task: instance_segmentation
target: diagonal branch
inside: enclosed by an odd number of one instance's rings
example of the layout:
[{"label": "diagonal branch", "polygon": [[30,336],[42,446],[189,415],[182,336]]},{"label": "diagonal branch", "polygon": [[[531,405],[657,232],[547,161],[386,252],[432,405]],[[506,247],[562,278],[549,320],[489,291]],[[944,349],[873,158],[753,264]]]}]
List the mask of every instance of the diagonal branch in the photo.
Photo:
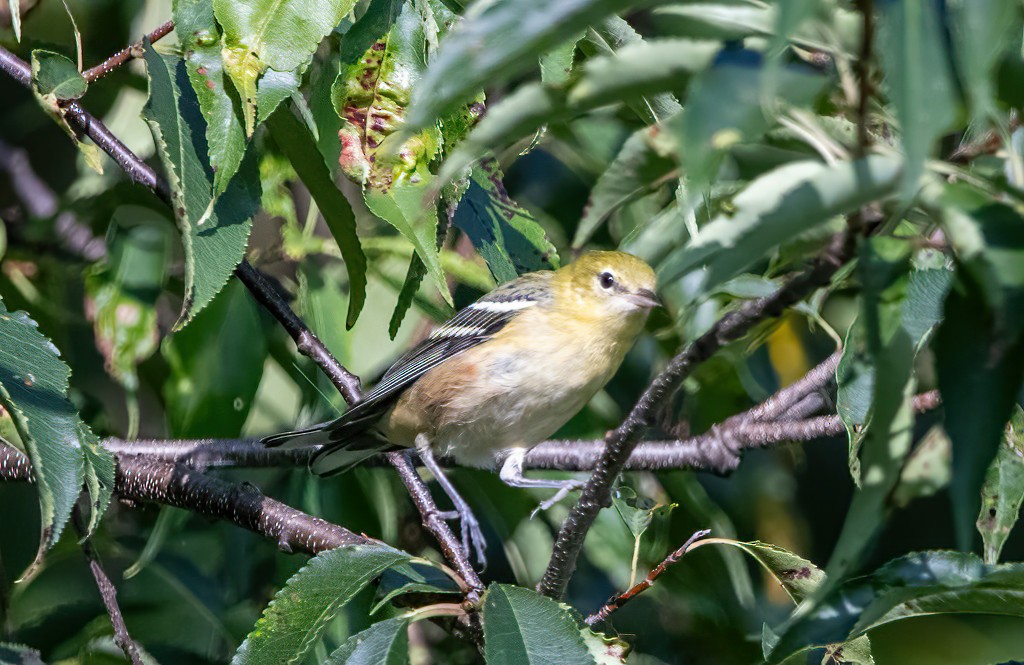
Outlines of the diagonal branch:
[{"label": "diagonal branch", "polygon": [[[358,380],[344,368],[315,335],[291,309],[285,301],[247,261],[243,260],[235,274],[261,304],[273,314],[294,340],[299,351],[314,361],[332,381],[350,405],[359,399]],[[65,117],[71,126],[91,139],[114,159],[131,180],[151,190],[170,206],[170,193],[166,181],[129,149],[98,120],[85,111],[77,102],[72,102],[63,108]],[[433,519],[437,509],[424,481],[412,469],[411,464],[406,468],[407,460],[392,460],[420,512],[423,525],[438,541],[445,556],[472,589],[474,597],[483,589],[483,585],[448,525],[443,520]],[[32,85],[29,65],[4,48],[0,46],[0,68],[26,87]]]},{"label": "diagonal branch", "polygon": [[601,509],[610,505],[612,484],[621,472],[656,410],[664,404],[693,370],[723,347],[741,337],[763,320],[777,316],[816,289],[828,283],[837,270],[852,257],[855,246],[855,236],[843,234],[834,237],[829,247],[807,270],[792,277],[772,295],[752,301],[723,317],[706,333],[689,345],[670,362],[666,369],[657,376],[620,426],[606,437],[606,446],[578,501],[560,528],[548,567],[538,587],[542,594],[558,599],[564,596],[569,580],[574,571],[585,537]]},{"label": "diagonal branch", "polygon": [[92,83],[110,73],[131,59],[142,57],[145,41],[153,43],[161,39],[172,31],[174,27],[174,21],[167,21],[147,35],[144,39],[138,41],[119,51],[106,60],[82,73],[87,82]]}]

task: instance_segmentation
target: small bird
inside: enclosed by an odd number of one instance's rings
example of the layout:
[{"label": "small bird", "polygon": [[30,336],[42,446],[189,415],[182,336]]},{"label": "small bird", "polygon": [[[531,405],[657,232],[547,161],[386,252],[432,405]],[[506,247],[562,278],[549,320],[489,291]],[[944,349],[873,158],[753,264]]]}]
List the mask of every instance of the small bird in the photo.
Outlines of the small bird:
[{"label": "small bird", "polygon": [[305,429],[271,436],[262,441],[269,447],[293,448],[320,445],[309,465],[320,476],[341,472],[376,454],[405,448],[416,452],[453,502],[457,511],[445,517],[460,519],[463,548],[468,554],[471,542],[479,560],[484,562],[484,537],[471,510],[439,467],[434,455],[450,458],[461,465],[496,470],[505,483],[514,487],[558,489],[554,497],[540,505],[545,509],[582,485],[580,481],[524,478],[523,464],[526,453],[558,430],[611,379],[641,331],[652,307],[658,306],[655,272],[642,259],[617,251],[593,251],[559,270],[528,273],[500,286],[463,309],[398,360],[364,398],[336,420]]}]

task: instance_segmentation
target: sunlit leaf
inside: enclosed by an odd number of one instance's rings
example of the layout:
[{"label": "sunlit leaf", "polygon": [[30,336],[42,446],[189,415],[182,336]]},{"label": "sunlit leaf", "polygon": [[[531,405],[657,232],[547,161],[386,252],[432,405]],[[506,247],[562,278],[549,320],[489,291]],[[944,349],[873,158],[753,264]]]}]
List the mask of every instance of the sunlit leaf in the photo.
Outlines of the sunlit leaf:
[{"label": "sunlit leaf", "polygon": [[99,446],[98,439],[81,420],[67,396],[70,368],[60,359],[58,348],[38,331],[36,323],[23,312],[9,312],[0,299],[0,404],[10,415],[32,464],[39,497],[42,532],[37,560],[60,536],[85,481],[90,492],[92,511],[90,528],[94,527],[105,510],[113,490],[113,457]]},{"label": "sunlit leaf", "polygon": [[988,471],[981,491],[982,495],[981,511],[978,518],[977,527],[984,541],[984,557],[987,564],[997,563],[1004,544],[1019,516],[1021,506],[1024,501],[1024,409],[1017,405],[1005,432],[1005,437]]},{"label": "sunlit leaf", "polygon": [[214,174],[214,195],[222,194],[239,167],[246,149],[246,142],[239,99],[224,70],[220,44],[220,34],[214,18],[212,0],[175,0],[173,8],[175,30],[182,48],[188,76],[199,103],[202,115],[206,122],[206,138],[210,164]]},{"label": "sunlit leaf", "polygon": [[145,54],[150,83],[150,95],[143,114],[151,129],[170,183],[172,202],[185,253],[185,297],[176,329],[182,328],[213,299],[222,288],[244,256],[252,223],[251,218],[260,204],[260,183],[254,157],[244,159],[237,174],[223,194],[215,199],[213,191],[213,175],[205,145],[205,125],[196,96],[188,81],[185,62],[176,56],[163,56],[148,47]]},{"label": "sunlit leaf", "polygon": [[365,630],[351,637],[325,660],[325,665],[406,665],[408,661],[408,625],[410,620],[404,617],[395,617],[374,624]]}]

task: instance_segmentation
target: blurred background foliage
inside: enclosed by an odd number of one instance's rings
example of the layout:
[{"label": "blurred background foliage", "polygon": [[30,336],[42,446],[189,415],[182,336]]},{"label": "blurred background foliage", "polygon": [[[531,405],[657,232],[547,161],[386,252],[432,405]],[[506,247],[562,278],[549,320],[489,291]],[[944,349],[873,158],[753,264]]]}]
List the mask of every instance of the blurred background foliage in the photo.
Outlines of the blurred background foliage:
[{"label": "blurred background foliage", "polygon": [[[466,82],[430,79],[411,91],[420,130],[463,101],[459,89],[484,76],[490,112],[463,143],[443,133],[444,166],[432,161],[422,186],[464,176],[461,167],[492,150],[510,200],[544,231],[512,251],[513,263],[550,240],[547,263],[568,262],[584,248],[624,248],[660,267],[667,310],[657,312],[615,379],[556,438],[598,439],[619,423],[659,366],[738,303],[771,291],[779,276],[806,264],[843,225],[842,213],[895,191],[884,210],[884,233],[910,239],[917,267],[948,268],[935,197],[913,203],[920,174],[958,179],[991,197],[1020,207],[1022,135],[1010,110],[1021,105],[1021,4],[991,1],[975,14],[962,2],[879,2],[877,97],[869,106],[871,139],[891,154],[900,134],[906,160],[900,182],[889,172],[810,223],[783,207],[779,224],[722,260],[686,244],[695,230],[772,203],[763,191],[784,191],[778,168],[798,161],[834,169],[858,155],[855,70],[861,23],[853,3],[722,1],[634,10],[552,38],[558,46],[513,57],[496,82],[464,51]],[[238,283],[231,281],[187,326],[174,332],[190,276],[170,211],[107,161],[98,174],[27,90],[0,76],[0,138],[5,156],[21,153],[54,200],[31,210],[9,176],[0,180],[0,292],[7,309],[28,311],[73,370],[70,399],[100,437],[185,438],[258,436],[333,417],[345,406],[328,381]],[[311,191],[313,176],[297,173],[281,119],[253,133],[261,193],[246,256],[294,295],[294,307],[344,365],[370,385],[396,357],[438,323],[506,277],[479,227],[487,212],[455,223],[431,265],[432,234],[410,243],[381,202],[339,173],[338,63],[371,47],[348,33],[371,10],[398,17],[402,3],[361,0],[323,41],[303,74],[288,117],[318,130],[317,145],[352,209],[366,261],[365,306],[349,330],[351,272]],[[226,662],[274,594],[304,562],[251,533],[174,508],[113,505],[93,539],[118,587],[131,635],[160,663]],[[801,446],[751,451],[728,479],[685,471],[627,474],[626,485],[664,506],[640,541],[638,567],[642,574],[698,529],[711,528],[716,536],[772,542],[824,567],[835,549],[854,493],[845,435]],[[637,638],[636,663],[749,663],[762,659],[762,626],[783,622],[793,605],[774,578],[732,548],[703,547],[689,555],[649,591],[612,617],[613,631]],[[0,641],[32,645],[48,663],[111,663],[123,660],[73,532],[66,532],[31,579],[14,582],[33,560],[40,517],[35,487],[0,483]],[[700,433],[794,381],[852,337],[865,292],[860,274],[847,270],[827,289],[718,354],[691,377],[668,418],[678,436]],[[403,489],[390,468],[364,468],[324,481],[299,468],[218,470],[292,506],[417,554],[433,550]],[[487,578],[533,588],[543,572],[567,504],[528,518],[543,493],[509,489],[492,473],[457,468],[453,477],[481,518],[490,544]],[[943,614],[890,624],[869,633],[877,663],[995,663],[1024,657],[1024,618]],[[959,545],[947,483],[951,455],[935,411],[914,422],[914,442],[942,438],[922,483],[886,521],[861,569],[871,570],[904,553]],[[631,581],[634,538],[617,510],[605,510],[589,536],[568,600],[586,614]],[[172,6],[164,0],[69,0],[88,66],[171,18]],[[86,106],[137,154],[157,164],[153,138],[141,115],[147,96],[147,69],[136,60],[89,87]],[[21,42],[4,29],[2,43],[26,58],[32,49],[50,49],[75,60],[73,27],[61,2],[22,2]],[[419,663],[475,662],[475,650],[423,621]],[[365,591],[334,620],[310,663],[371,623]],[[101,242],[106,257],[69,251],[60,234],[73,221]],[[914,361],[918,393],[936,387],[935,355],[929,341]],[[954,158],[958,147],[1013,136],[1004,146],[966,161]],[[459,3],[409,3],[432,7],[441,41]],[[1011,531],[999,559],[1024,560],[1024,535]],[[495,201],[476,171],[464,200]],[[762,176],[760,199],[741,201],[736,195]],[[464,194],[444,189],[442,211]],[[970,54],[987,34],[993,48]],[[495,50],[518,48],[512,36]]]}]

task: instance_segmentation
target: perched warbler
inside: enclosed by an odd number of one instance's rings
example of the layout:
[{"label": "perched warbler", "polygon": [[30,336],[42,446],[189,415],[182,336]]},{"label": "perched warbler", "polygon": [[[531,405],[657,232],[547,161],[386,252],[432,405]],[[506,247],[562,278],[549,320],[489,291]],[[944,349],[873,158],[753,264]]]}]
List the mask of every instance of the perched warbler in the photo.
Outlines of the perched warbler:
[{"label": "perched warbler", "polygon": [[577,481],[524,478],[522,466],[526,453],[568,421],[611,379],[642,329],[651,308],[660,304],[655,294],[656,277],[644,261],[622,252],[594,251],[558,270],[530,273],[502,285],[465,308],[402,357],[386,373],[366,397],[333,422],[265,438],[264,444],[273,447],[322,446],[312,458],[311,469],[320,476],[340,472],[379,452],[408,448],[416,451],[454,503],[461,521],[463,545],[468,554],[470,540],[483,561],[483,538],[473,514],[435,461],[434,454],[450,458],[462,465],[499,470],[501,479],[510,486],[559,489],[558,493],[541,507],[547,507],[580,485]]}]

